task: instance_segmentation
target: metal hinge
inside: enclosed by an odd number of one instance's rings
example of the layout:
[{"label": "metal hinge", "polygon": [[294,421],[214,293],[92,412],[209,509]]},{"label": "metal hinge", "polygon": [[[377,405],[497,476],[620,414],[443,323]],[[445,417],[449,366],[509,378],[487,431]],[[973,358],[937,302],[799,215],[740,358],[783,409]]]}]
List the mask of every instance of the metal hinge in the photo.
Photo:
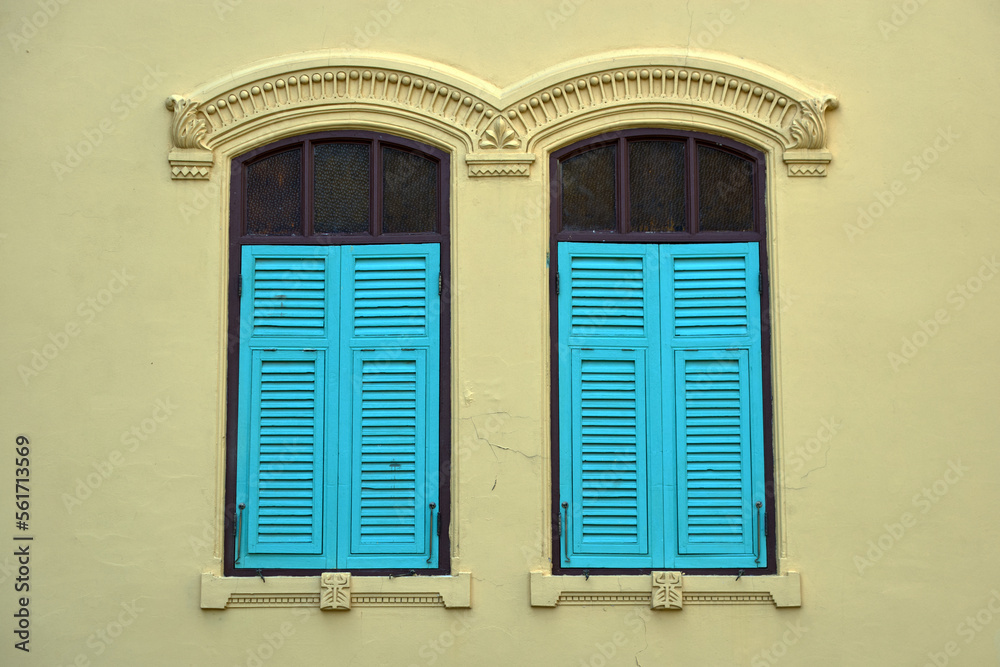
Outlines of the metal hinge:
[{"label": "metal hinge", "polygon": [[443,291],[443,280],[442,273],[439,272],[438,281],[438,295],[441,296]]},{"label": "metal hinge", "polygon": [[563,532],[562,517],[561,513],[557,515],[557,534],[561,537]]},{"label": "metal hinge", "polygon": [[762,291],[762,273],[758,273],[758,293],[760,294]]},{"label": "metal hinge", "polygon": [[242,298],[242,287],[243,283],[242,278],[242,274],[240,277],[239,275],[238,286],[238,298]]},{"label": "metal hinge", "polygon": [[439,537],[441,535],[442,521],[442,513],[439,512],[437,516],[436,525],[436,533]]},{"label": "metal hinge", "polygon": [[557,296],[560,292],[560,277],[558,272],[556,272],[555,279],[555,292]]}]

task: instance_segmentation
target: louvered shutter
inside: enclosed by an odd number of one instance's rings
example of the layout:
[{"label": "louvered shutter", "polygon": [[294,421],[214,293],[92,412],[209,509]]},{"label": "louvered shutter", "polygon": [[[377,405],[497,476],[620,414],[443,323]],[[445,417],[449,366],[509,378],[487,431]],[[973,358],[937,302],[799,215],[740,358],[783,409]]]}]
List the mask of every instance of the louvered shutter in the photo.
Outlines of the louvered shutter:
[{"label": "louvered shutter", "polygon": [[664,405],[668,432],[673,434],[673,474],[667,469],[667,488],[676,483],[676,507],[671,513],[669,499],[675,494],[668,492],[668,533],[673,535],[667,551],[675,550],[672,567],[762,567],[766,565],[763,529],[764,478],[763,471],[763,423],[758,249],[756,243],[702,244],[660,246],[660,264],[662,273],[664,393],[670,397]]},{"label": "louvered shutter", "polygon": [[559,245],[558,265],[561,287],[559,303],[560,470],[563,567],[650,567],[662,554],[662,518],[648,509],[662,503],[662,485],[649,473],[662,468],[660,455],[650,444],[650,434],[660,430],[659,334],[657,260],[654,246],[565,243]]},{"label": "louvered shutter", "polygon": [[342,261],[342,325],[341,362],[344,369],[341,380],[340,441],[351,444],[341,450],[339,554],[345,567],[387,567],[418,568],[436,566],[437,553],[430,553],[436,539],[438,460],[438,447],[440,299],[438,295],[439,245],[426,244],[345,246]]},{"label": "louvered shutter", "polygon": [[335,344],[339,328],[336,310],[338,269],[337,256],[324,248],[244,246],[241,259],[242,271],[239,412],[237,460],[237,502],[247,506],[238,519],[238,567],[319,568],[330,564],[332,535],[325,525],[337,499],[325,489],[337,471],[329,468],[328,454],[336,448],[329,435],[334,421],[328,413],[328,405],[336,400],[337,387],[329,380],[337,375],[339,349]]}]

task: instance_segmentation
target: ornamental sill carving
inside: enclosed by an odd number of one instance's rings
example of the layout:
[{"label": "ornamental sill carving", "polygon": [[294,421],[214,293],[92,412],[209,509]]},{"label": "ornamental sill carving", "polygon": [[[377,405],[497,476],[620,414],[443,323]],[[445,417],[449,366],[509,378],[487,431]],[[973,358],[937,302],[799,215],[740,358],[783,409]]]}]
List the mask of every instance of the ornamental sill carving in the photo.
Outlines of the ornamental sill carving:
[{"label": "ornamental sill carving", "polygon": [[600,63],[566,64],[544,76],[502,91],[485,82],[431,63],[407,65],[381,57],[356,58],[356,64],[316,65],[333,60],[336,56],[320,54],[312,59],[286,60],[282,64],[265,66],[187,97],[175,95],[166,100],[172,115],[171,134],[173,149],[205,151],[196,159],[170,156],[172,178],[183,180],[210,178],[212,164],[208,156],[222,145],[250,131],[293,118],[311,118],[330,111],[373,112],[436,127],[461,140],[467,153],[470,176],[529,176],[532,162],[505,158],[513,150],[538,155],[540,142],[554,131],[589,118],[614,118],[616,113],[651,111],[664,122],[680,119],[693,128],[719,120],[780,145],[790,176],[826,176],[828,167],[826,111],[839,106],[835,97],[810,90],[744,63],[693,57],[682,53],[652,52],[625,56],[610,54],[604,62],[621,66],[601,68]]},{"label": "ornamental sill carving", "polygon": [[685,606],[710,604],[733,605],[755,604],[782,607],[801,607],[801,586],[799,574],[795,572],[778,575],[737,577],[710,575],[683,575],[679,572],[658,571],[647,575],[560,576],[539,572],[531,572],[531,606],[595,605],[599,606],[618,605],[648,606],[655,610],[682,610]]},{"label": "ornamental sill carving", "polygon": [[289,607],[317,607],[325,611],[348,611],[357,607],[431,607],[464,608],[471,607],[471,574],[465,573],[449,576],[377,577],[353,576],[348,573],[330,572],[317,576],[295,577],[267,577],[265,582],[258,577],[221,577],[207,572],[201,575],[201,608],[207,609]]},{"label": "ornamental sill carving", "polygon": [[682,577],[681,572],[657,571],[651,573],[652,582],[651,603],[652,609],[683,609],[683,594]]},{"label": "ornamental sill carving", "polygon": [[349,610],[351,606],[351,575],[347,573],[333,572],[335,573],[322,573],[321,578],[320,609],[325,610]]}]

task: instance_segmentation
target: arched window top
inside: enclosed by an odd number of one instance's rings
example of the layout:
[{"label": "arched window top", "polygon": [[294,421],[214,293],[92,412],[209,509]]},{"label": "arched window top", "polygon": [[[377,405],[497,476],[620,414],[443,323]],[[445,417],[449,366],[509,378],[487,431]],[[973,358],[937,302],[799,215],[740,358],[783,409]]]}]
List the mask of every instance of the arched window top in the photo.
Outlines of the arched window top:
[{"label": "arched window top", "polygon": [[393,128],[394,132],[443,147],[465,161],[470,177],[529,176],[532,164],[554,144],[609,127],[634,127],[653,116],[672,126],[727,135],[781,156],[789,176],[825,176],[832,156],[827,149],[826,111],[839,105],[834,96],[758,64],[723,54],[696,58],[688,49],[633,50],[593,55],[553,66],[505,89],[445,65],[388,54],[370,54],[363,59],[333,52],[304,53],[258,64],[189,94],[168,97],[173,147],[168,157],[174,180],[209,179],[217,156],[227,159],[273,134],[274,128],[304,132],[336,128]]},{"label": "arched window top", "polygon": [[254,150],[232,160],[232,240],[239,244],[338,244],[422,242],[438,242],[447,235],[448,155],[438,149],[405,139],[369,132],[326,132],[285,139]]},{"label": "arched window top", "polygon": [[557,240],[592,240],[650,242],[715,242],[758,241],[764,237],[765,159],[759,151],[722,137],[700,133],[652,129],[640,129],[595,136],[552,153],[552,169],[556,179],[553,224]]}]

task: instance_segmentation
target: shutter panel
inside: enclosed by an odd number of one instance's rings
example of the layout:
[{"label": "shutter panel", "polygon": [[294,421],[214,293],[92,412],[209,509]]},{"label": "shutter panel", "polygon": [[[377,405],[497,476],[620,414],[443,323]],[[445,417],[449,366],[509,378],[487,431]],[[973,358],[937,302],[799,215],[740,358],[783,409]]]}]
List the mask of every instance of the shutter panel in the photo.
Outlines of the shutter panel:
[{"label": "shutter panel", "polygon": [[579,455],[573,462],[574,491],[573,516],[579,524],[573,526],[579,537],[577,553],[646,553],[648,549],[645,410],[646,400],[645,361],[643,351],[620,351],[612,350],[590,351],[574,350],[571,399],[579,418],[572,423],[574,445],[579,446]]},{"label": "shutter panel", "polygon": [[249,503],[248,554],[275,553],[321,554],[322,550],[322,488],[324,397],[323,385],[324,369],[322,353],[293,351],[269,352],[254,350],[252,354],[250,460],[250,488],[256,490],[256,502]]},{"label": "shutter panel", "polygon": [[244,287],[241,303],[240,378],[237,437],[237,503],[246,503],[239,526],[238,567],[322,568],[332,566],[332,533],[324,528],[337,499],[326,490],[337,470],[328,466],[337,445],[329,436],[329,426],[336,423],[336,413],[330,414],[329,405],[335,401],[337,388],[329,379],[336,376],[338,349],[330,350],[331,336],[336,338],[337,255],[326,248],[248,246],[243,248],[241,274]]},{"label": "shutter panel", "polygon": [[669,518],[676,523],[676,537],[669,546],[676,551],[673,567],[765,567],[766,551],[755,502],[764,500],[760,310],[757,296],[758,250],[756,243],[663,246],[660,250],[663,275],[664,329],[670,328],[664,339],[664,389],[673,396],[667,403],[675,441],[674,475],[666,481],[669,487],[676,480],[676,508]]},{"label": "shutter panel", "polygon": [[326,258],[322,256],[311,257],[259,256],[253,258],[254,267],[251,276],[253,294],[252,323],[254,337],[271,335],[285,337],[320,335],[324,333],[326,322]]},{"label": "shutter panel", "polygon": [[563,288],[559,296],[559,417],[561,501],[569,505],[563,511],[562,565],[566,567],[650,567],[662,550],[662,519],[651,514],[648,508],[663,501],[660,482],[650,482],[650,471],[661,468],[660,455],[650,447],[650,435],[660,428],[659,348],[655,343],[659,334],[657,265],[654,247],[637,245],[560,243],[558,265]]},{"label": "shutter panel", "polygon": [[425,568],[436,564],[437,549],[431,555],[431,503],[439,506],[437,491],[439,434],[438,430],[440,305],[437,287],[439,268],[439,246],[428,244],[345,246],[342,267],[342,312],[350,314],[342,324],[341,362],[351,369],[341,379],[341,440],[352,444],[341,452],[343,468],[351,474],[340,479],[340,514],[341,558],[345,567],[390,567]]}]

